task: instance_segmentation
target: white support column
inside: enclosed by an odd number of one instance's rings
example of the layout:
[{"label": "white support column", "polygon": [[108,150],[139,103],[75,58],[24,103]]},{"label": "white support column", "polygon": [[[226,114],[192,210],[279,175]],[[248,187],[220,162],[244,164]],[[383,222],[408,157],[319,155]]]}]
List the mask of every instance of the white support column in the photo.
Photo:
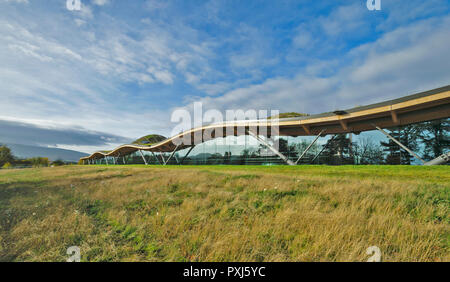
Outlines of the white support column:
[{"label": "white support column", "polygon": [[416,154],[411,150],[397,140],[389,134],[379,127],[375,125],[373,125],[374,127],[389,138],[413,156],[422,162],[422,164],[425,164],[425,161]]},{"label": "white support column", "polygon": [[160,150],[160,155],[162,159],[163,163],[164,165],[165,163],[165,159],[163,154]]},{"label": "white support column", "polygon": [[181,165],[185,160],[193,149],[194,149],[195,145],[193,145],[188,151],[186,154],[180,162],[179,164]]},{"label": "white support column", "polygon": [[261,138],[256,134],[249,130],[247,130],[247,133],[256,139],[277,155],[284,161],[289,165],[295,165],[295,163],[294,163],[267,142]]},{"label": "white support column", "polygon": [[161,162],[153,151],[151,151],[152,154],[158,162],[158,163],[162,165],[162,163]]},{"label": "white support column", "polygon": [[438,165],[444,164],[450,161],[450,152],[447,153],[442,155],[424,164],[425,166]]},{"label": "white support column", "polygon": [[310,144],[299,157],[295,163],[296,166],[298,163],[315,143],[321,135],[325,130],[326,129],[322,130]]},{"label": "white support column", "polygon": [[166,165],[174,155],[179,146],[180,145],[177,145],[173,152],[172,152],[167,160],[168,161],[165,161],[164,165]]},{"label": "white support column", "polygon": [[[319,157],[320,154],[324,151],[327,146],[328,143],[326,143],[322,148],[318,154],[316,154],[316,155],[311,161],[312,164],[318,156]],[[332,135],[334,136],[329,140],[331,141],[335,139],[336,135]]]},{"label": "white support column", "polygon": [[148,164],[141,150],[139,150],[140,153],[142,158],[144,161],[145,165],[149,165]]}]

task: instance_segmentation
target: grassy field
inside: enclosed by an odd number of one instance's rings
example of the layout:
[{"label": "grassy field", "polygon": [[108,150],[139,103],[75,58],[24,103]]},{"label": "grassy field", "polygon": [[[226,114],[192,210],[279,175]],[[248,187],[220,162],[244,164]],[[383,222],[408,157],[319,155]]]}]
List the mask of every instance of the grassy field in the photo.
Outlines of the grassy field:
[{"label": "grassy field", "polygon": [[383,261],[450,261],[450,170],[448,166],[432,167],[410,166],[298,166],[294,167],[282,166],[265,167],[257,166],[166,166],[68,166],[63,167],[15,170],[0,170],[0,261],[65,261],[67,248],[74,245],[81,247],[81,261],[366,261],[369,257],[365,252],[368,247],[375,245],[381,249]]}]

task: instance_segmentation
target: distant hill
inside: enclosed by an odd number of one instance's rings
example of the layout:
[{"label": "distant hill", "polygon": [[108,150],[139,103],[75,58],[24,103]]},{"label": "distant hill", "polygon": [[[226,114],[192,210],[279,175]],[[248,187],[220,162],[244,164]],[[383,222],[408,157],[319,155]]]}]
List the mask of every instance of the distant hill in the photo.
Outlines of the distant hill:
[{"label": "distant hill", "polygon": [[56,148],[52,148],[35,146],[18,144],[10,144],[6,143],[5,145],[9,147],[15,157],[22,159],[36,157],[47,157],[51,161],[55,160],[60,159],[64,161],[74,162],[78,162],[79,159],[88,155],[88,154],[76,151]]}]

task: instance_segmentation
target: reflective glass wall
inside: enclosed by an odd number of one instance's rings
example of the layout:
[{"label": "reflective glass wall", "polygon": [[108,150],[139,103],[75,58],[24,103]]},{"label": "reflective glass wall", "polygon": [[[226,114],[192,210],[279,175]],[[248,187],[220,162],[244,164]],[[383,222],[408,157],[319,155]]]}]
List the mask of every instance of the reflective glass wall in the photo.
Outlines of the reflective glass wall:
[{"label": "reflective glass wall", "polygon": [[[214,139],[197,145],[191,150],[188,148],[176,152],[166,164],[173,165],[181,164],[185,165],[269,165],[286,164],[279,156],[250,136],[229,136],[227,137]],[[109,165],[118,164],[148,164],[157,165],[165,163],[169,158],[172,153],[166,153],[142,151],[138,151],[118,158],[96,159],[95,164],[106,164],[106,160]],[[296,162],[299,157],[302,153],[312,141],[314,137],[277,137],[273,139],[265,139],[293,162]],[[321,150],[323,142],[329,138],[323,138],[322,143],[316,142],[298,163],[311,163],[317,153]],[[315,159],[314,163],[320,163],[321,157]]]}]

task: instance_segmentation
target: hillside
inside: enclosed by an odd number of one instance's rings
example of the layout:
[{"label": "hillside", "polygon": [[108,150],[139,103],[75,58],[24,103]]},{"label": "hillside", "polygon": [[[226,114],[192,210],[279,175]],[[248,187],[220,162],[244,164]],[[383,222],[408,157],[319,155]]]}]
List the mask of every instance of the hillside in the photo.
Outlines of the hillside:
[{"label": "hillside", "polygon": [[56,148],[41,147],[28,145],[16,144],[6,144],[11,150],[14,156],[21,159],[36,157],[47,157],[52,161],[60,159],[64,161],[74,162],[78,162],[79,159],[88,155],[88,154],[76,151]]},{"label": "hillside", "polygon": [[450,175],[448,166],[425,167],[421,166],[275,166],[271,167],[251,166],[131,166],[78,166],[0,171],[0,261],[65,261],[67,247],[80,246],[82,261],[367,261],[370,256],[366,254],[367,247],[376,245],[381,251],[383,261],[449,261]]},{"label": "hillside", "polygon": [[143,145],[149,145],[157,143],[166,139],[166,137],[159,135],[155,134],[151,134],[142,137],[132,142],[132,144]]}]

